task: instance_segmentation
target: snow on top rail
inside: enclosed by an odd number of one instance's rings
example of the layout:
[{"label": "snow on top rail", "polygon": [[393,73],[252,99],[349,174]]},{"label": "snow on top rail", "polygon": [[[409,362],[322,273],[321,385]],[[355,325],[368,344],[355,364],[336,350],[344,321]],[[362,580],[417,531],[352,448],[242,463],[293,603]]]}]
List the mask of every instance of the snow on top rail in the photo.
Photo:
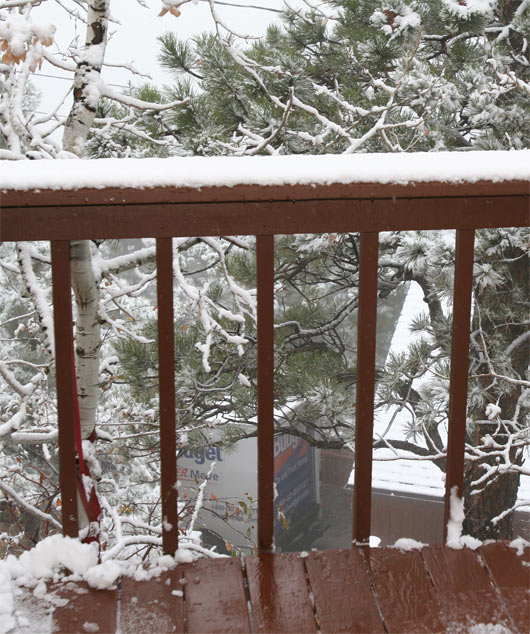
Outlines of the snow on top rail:
[{"label": "snow on top rail", "polygon": [[32,161],[0,161],[0,191],[101,189],[113,187],[141,189],[171,187],[199,189],[210,187],[234,187],[240,185],[274,186],[293,185],[325,185],[365,183],[396,184],[405,185],[411,183],[463,183],[517,181],[530,181],[530,150],[514,151],[442,152],[436,153],[327,155],[319,156],[305,155],[266,157],[198,157],[82,160],[76,159]]}]

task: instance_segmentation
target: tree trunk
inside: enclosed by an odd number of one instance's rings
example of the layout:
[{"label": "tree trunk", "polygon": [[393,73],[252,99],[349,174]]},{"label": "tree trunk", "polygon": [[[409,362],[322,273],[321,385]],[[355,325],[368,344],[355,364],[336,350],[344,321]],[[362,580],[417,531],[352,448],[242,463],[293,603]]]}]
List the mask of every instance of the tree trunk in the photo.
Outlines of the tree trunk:
[{"label": "tree trunk", "polygon": [[[521,400],[523,386],[491,376],[491,370],[515,378],[526,378],[530,364],[530,344],[523,336],[527,330],[529,287],[529,258],[523,249],[510,243],[511,236],[502,234],[502,229],[500,234],[485,231],[480,237],[495,255],[490,261],[497,273],[502,274],[502,284],[487,286],[475,293],[475,306],[472,330],[475,334],[471,348],[471,375],[483,375],[478,379],[480,388],[487,399],[474,398],[470,414],[471,420],[484,421],[486,404],[495,403],[500,409],[499,421],[508,423],[498,426],[497,421],[490,424],[484,422],[473,425],[468,438],[474,446],[479,445],[483,437],[489,434],[499,444],[506,445],[515,425],[519,428],[528,425],[529,408]],[[479,539],[513,539],[513,513],[508,514],[494,525],[491,520],[516,503],[521,474],[512,472],[501,473],[480,492],[472,494],[473,489],[484,487],[471,484],[485,475],[485,471],[481,464],[495,467],[497,458],[493,456],[479,461],[468,461],[465,470],[464,490],[466,517],[463,531]],[[512,464],[522,465],[522,451],[518,456],[512,449],[509,456]],[[499,244],[508,244],[500,250]],[[510,345],[519,340],[520,345]]]},{"label": "tree trunk", "polygon": [[[99,302],[99,291],[93,272],[89,241],[77,241],[71,243],[72,284],[77,308],[75,340],[77,369],[78,393],[82,438],[87,439],[94,430],[98,397],[98,383],[100,359],[100,326],[97,316],[97,310]],[[85,47],[79,59],[74,80],[74,102],[66,123],[63,138],[63,146],[65,150],[84,158],[86,141],[95,117],[99,98],[98,83],[105,53],[108,27],[108,15],[110,0],[89,0],[87,11],[87,34]],[[84,509],[78,498],[79,528],[84,528],[88,522]]]},{"label": "tree trunk", "polygon": [[85,47],[80,56],[75,74],[73,92],[74,102],[66,122],[63,137],[63,145],[64,149],[82,158],[85,154],[85,144],[96,114],[99,98],[99,90],[98,86],[106,48],[110,0],[89,0],[87,14],[87,34]]},{"label": "tree trunk", "polygon": [[[510,508],[516,503],[520,477],[519,473],[510,472],[499,475],[495,480],[488,483],[485,489],[473,495],[471,493],[473,489],[480,488],[470,483],[484,476],[484,469],[480,466],[486,463],[494,467],[495,461],[494,457],[490,459],[466,463],[464,474],[465,519],[463,526],[463,532],[481,540],[492,539],[501,540],[514,539],[513,526],[514,513],[509,513],[493,525],[491,520]],[[491,431],[477,429],[477,442],[480,436]]]},{"label": "tree trunk", "polygon": [[78,395],[82,438],[87,439],[94,429],[97,409],[100,359],[100,324],[98,320],[97,312],[99,301],[99,290],[93,274],[89,241],[73,241],[70,246],[72,278],[72,283],[77,306],[75,340],[78,387]]},{"label": "tree trunk", "polygon": [[[98,392],[100,337],[100,326],[97,316],[99,292],[92,269],[90,243],[85,240],[71,243],[72,284],[76,301],[77,311],[76,332],[75,336],[81,425],[83,438],[87,438],[94,429]],[[94,120],[99,96],[97,86],[104,58],[107,38],[108,15],[110,0],[91,0],[88,4],[86,45],[78,63],[74,81],[74,103],[66,123],[63,139],[64,149],[81,157],[84,157],[86,140]]]}]

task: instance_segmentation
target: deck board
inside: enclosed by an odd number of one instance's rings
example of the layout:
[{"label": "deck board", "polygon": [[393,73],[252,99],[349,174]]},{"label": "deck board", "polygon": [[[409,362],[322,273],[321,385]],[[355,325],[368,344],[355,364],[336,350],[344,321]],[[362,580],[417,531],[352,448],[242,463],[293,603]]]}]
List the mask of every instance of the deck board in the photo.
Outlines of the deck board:
[{"label": "deck board", "polygon": [[373,594],[370,590],[370,582],[364,561],[356,548],[350,550],[311,552],[305,561],[314,598],[316,610],[322,634],[348,634],[352,632],[386,632]]},{"label": "deck board", "polygon": [[144,631],[145,623],[149,623],[149,631],[161,633],[178,633],[185,632],[184,613],[184,601],[183,596],[184,586],[181,582],[182,578],[182,573],[180,568],[165,572],[158,577],[148,581],[136,581],[127,577],[123,578],[121,582],[120,603],[120,617],[119,622],[120,634],[137,634]]},{"label": "deck board", "polygon": [[63,605],[58,605],[53,614],[52,631],[61,634],[70,634],[80,632],[96,631],[102,633],[115,632],[117,628],[117,601],[118,593],[117,589],[111,590],[96,590],[91,588],[84,582],[70,582],[63,584],[56,584],[49,589],[59,598],[68,602]]},{"label": "deck board", "polygon": [[382,632],[445,632],[462,634],[473,624],[484,623],[498,626],[499,631],[529,632],[530,600],[530,548],[521,556],[505,542],[483,546],[477,551],[431,546],[418,551],[402,552],[393,548],[358,548],[310,553],[303,557],[296,553],[248,556],[244,564],[237,558],[202,559],[192,564],[181,565],[145,582],[122,577],[119,589],[107,591],[90,589],[85,583],[56,584],[49,589],[58,597],[69,601],[55,608],[52,627],[54,632],[69,633],[92,631],[126,634],[140,632],[201,634],[242,633],[281,633],[326,634]]},{"label": "deck board", "polygon": [[405,632],[409,633],[424,632],[433,633],[446,631],[446,625],[433,587],[421,555],[419,551],[402,552],[396,549],[386,548],[368,550],[363,554],[366,558],[379,604],[388,632]]},{"label": "deck board", "polygon": [[223,634],[247,633],[251,630],[243,579],[243,573],[240,561],[234,557],[229,559],[202,559],[184,566],[187,628],[190,634],[204,634],[212,632]]},{"label": "deck board", "polygon": [[444,615],[451,629],[455,631],[465,630],[474,625],[493,623],[501,625],[511,631],[513,627],[511,617],[500,597],[497,593],[489,575],[476,552],[468,549],[458,550],[441,546],[434,546],[421,552],[434,584],[435,591],[444,611]]},{"label": "deck board", "polygon": [[316,632],[315,616],[310,599],[307,579],[303,562],[298,553],[286,553],[277,555],[267,554],[251,556],[246,558],[246,568],[254,630],[257,633],[288,633],[297,634],[301,632]]},{"label": "deck board", "polygon": [[516,550],[504,543],[493,543],[480,547],[479,552],[486,565],[505,604],[510,611],[513,619],[520,632],[525,633],[530,631],[530,548],[525,548],[521,556],[517,555]]}]

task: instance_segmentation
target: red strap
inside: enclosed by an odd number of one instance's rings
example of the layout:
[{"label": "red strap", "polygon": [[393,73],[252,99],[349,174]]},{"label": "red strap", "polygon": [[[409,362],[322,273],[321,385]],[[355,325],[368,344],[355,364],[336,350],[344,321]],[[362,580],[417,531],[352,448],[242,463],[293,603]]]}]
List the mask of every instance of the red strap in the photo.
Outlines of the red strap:
[{"label": "red strap", "polygon": [[[101,515],[101,509],[98,498],[95,485],[92,486],[88,498],[84,484],[83,475],[93,480],[88,466],[84,459],[82,443],[81,430],[76,373],[75,360],[74,355],[72,355],[73,371],[74,411],[74,420],[75,442],[78,457],[77,486],[80,498],[89,522],[89,524],[98,523]],[[84,543],[99,542],[99,532],[91,534],[90,529],[88,535],[83,540]],[[91,433],[89,440],[93,443],[97,435]]]}]

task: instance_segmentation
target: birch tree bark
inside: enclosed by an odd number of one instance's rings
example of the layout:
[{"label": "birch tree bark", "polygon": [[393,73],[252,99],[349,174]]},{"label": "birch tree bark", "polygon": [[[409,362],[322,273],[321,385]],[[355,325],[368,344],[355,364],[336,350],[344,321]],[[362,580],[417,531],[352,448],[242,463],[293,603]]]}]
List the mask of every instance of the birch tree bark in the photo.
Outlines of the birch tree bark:
[{"label": "birch tree bark", "polygon": [[[76,331],[75,335],[79,401],[82,434],[82,438],[88,438],[95,426],[99,369],[100,329],[97,313],[99,298],[99,290],[93,274],[90,243],[86,241],[76,241],[71,243],[72,284],[74,291],[77,309]],[[74,102],[66,123],[63,138],[64,149],[82,158],[85,152],[85,143],[95,117],[99,96],[98,83],[106,49],[109,10],[110,0],[91,0],[88,4],[86,44],[78,63],[74,80]]]},{"label": "birch tree bark", "polygon": [[[100,325],[97,313],[99,301],[99,289],[93,273],[90,245],[90,241],[71,241],[71,258],[72,283],[77,309],[75,338],[78,397],[82,438],[87,439],[95,428],[100,357]],[[98,86],[106,49],[110,0],[89,0],[87,10],[87,33],[85,47],[80,56],[74,78],[74,102],[66,123],[63,136],[63,148],[81,158],[84,158],[86,141],[94,120],[100,95]],[[79,529],[83,529],[88,523],[88,518],[78,496]]]},{"label": "birch tree bark", "polygon": [[98,86],[106,49],[110,0],[89,0],[87,10],[87,33],[85,47],[80,56],[75,74],[73,92],[74,102],[66,123],[63,135],[63,145],[64,149],[75,154],[80,157],[84,157],[86,140],[93,123],[100,94]]}]

